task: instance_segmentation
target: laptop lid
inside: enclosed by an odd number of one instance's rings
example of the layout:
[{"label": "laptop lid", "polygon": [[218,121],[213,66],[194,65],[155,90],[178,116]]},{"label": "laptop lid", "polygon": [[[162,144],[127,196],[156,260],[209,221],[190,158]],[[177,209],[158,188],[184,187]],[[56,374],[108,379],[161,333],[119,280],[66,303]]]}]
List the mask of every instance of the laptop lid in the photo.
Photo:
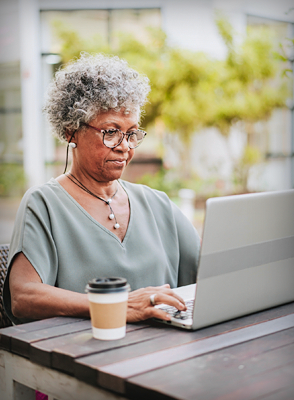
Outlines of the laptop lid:
[{"label": "laptop lid", "polygon": [[280,192],[270,192],[222,197],[209,199],[206,204],[206,211],[200,260],[197,278],[196,295],[194,307],[192,329],[196,329],[292,301],[294,300],[294,190]]}]

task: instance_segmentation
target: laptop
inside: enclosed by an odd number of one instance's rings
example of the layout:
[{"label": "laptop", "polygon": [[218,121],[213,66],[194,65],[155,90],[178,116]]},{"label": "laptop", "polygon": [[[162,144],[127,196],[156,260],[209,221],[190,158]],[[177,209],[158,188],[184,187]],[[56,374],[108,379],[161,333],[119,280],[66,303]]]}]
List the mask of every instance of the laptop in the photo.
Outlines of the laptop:
[{"label": "laptop", "polygon": [[293,301],[294,297],[294,190],[277,192],[268,192],[213,198],[206,200],[206,211],[199,265],[195,284],[173,289],[191,306],[189,312],[179,312],[175,308],[164,305],[156,305],[173,315],[171,321],[161,321],[186,329],[194,330]]}]

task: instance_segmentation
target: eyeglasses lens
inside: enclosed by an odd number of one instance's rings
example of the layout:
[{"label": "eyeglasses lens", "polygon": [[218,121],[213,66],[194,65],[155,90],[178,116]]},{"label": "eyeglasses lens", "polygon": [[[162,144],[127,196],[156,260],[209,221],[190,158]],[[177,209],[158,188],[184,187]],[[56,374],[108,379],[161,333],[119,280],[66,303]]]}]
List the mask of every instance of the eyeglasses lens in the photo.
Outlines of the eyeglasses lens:
[{"label": "eyeglasses lens", "polygon": [[[104,132],[104,144],[108,147],[113,148],[123,141],[124,133],[119,130],[109,130]],[[130,148],[134,148],[138,147],[141,142],[143,141],[145,134],[145,133],[139,130],[137,130],[128,135],[128,144]]]}]

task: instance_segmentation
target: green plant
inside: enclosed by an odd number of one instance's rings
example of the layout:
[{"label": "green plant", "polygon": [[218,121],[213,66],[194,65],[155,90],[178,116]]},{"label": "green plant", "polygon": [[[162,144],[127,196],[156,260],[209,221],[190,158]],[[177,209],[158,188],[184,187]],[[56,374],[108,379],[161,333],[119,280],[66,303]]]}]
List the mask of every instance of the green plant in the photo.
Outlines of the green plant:
[{"label": "green plant", "polygon": [[[228,135],[231,126],[240,121],[249,136],[255,122],[267,119],[276,107],[283,107],[288,94],[287,84],[277,78],[279,62],[274,54],[271,33],[266,29],[249,29],[241,44],[235,40],[235,34],[230,23],[225,17],[217,15],[216,23],[227,48],[227,56],[225,60],[216,60],[203,53],[190,51],[168,46],[166,35],[161,29],[149,29],[149,44],[143,44],[130,35],[123,33],[118,33],[113,46],[108,46],[101,38],[82,40],[75,31],[70,29],[59,22],[54,23],[57,34],[63,43],[62,52],[63,63],[79,56],[81,51],[115,54],[127,60],[131,66],[149,77],[152,89],[146,109],[144,128],[155,127],[154,131],[162,138],[166,131],[179,137],[181,146],[176,147],[181,159],[180,172],[182,181],[189,181],[193,176],[191,165],[191,140],[195,132],[205,127],[217,127],[223,135]],[[154,185],[164,186],[167,176],[159,174],[154,180]],[[241,162],[240,166],[247,168],[247,164]]]},{"label": "green plant", "polygon": [[165,192],[169,197],[174,198],[178,196],[178,191],[183,188],[192,189],[196,193],[200,193],[203,183],[203,182],[199,177],[194,174],[191,178],[187,179],[182,179],[178,171],[174,170],[168,170],[162,167],[157,173],[153,174],[146,174],[141,177],[137,182],[151,187],[151,188],[159,190]]},{"label": "green plant", "polygon": [[0,164],[0,196],[6,197],[11,196],[20,196],[24,194],[25,190],[25,178],[23,166],[19,164],[6,163],[4,164]]}]

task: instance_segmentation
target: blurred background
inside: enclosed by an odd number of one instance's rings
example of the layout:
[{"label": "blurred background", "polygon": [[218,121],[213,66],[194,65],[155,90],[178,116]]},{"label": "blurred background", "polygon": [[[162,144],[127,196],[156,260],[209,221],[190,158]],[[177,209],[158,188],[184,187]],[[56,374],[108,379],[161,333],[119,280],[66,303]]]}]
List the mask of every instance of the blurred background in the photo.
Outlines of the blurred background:
[{"label": "blurred background", "polygon": [[287,190],[294,187],[294,110],[293,106],[294,10],[292,0],[82,0],[0,0],[0,243],[9,243],[15,216],[21,197],[27,188],[43,183],[63,172],[66,147],[51,136],[49,127],[42,113],[45,91],[56,70],[64,63],[79,56],[80,52],[115,54],[127,60],[131,66],[149,77],[152,89],[141,126],[149,134],[124,173],[124,179],[145,184],[166,192],[183,210],[201,234],[204,216],[205,201],[209,197],[261,191]]}]

